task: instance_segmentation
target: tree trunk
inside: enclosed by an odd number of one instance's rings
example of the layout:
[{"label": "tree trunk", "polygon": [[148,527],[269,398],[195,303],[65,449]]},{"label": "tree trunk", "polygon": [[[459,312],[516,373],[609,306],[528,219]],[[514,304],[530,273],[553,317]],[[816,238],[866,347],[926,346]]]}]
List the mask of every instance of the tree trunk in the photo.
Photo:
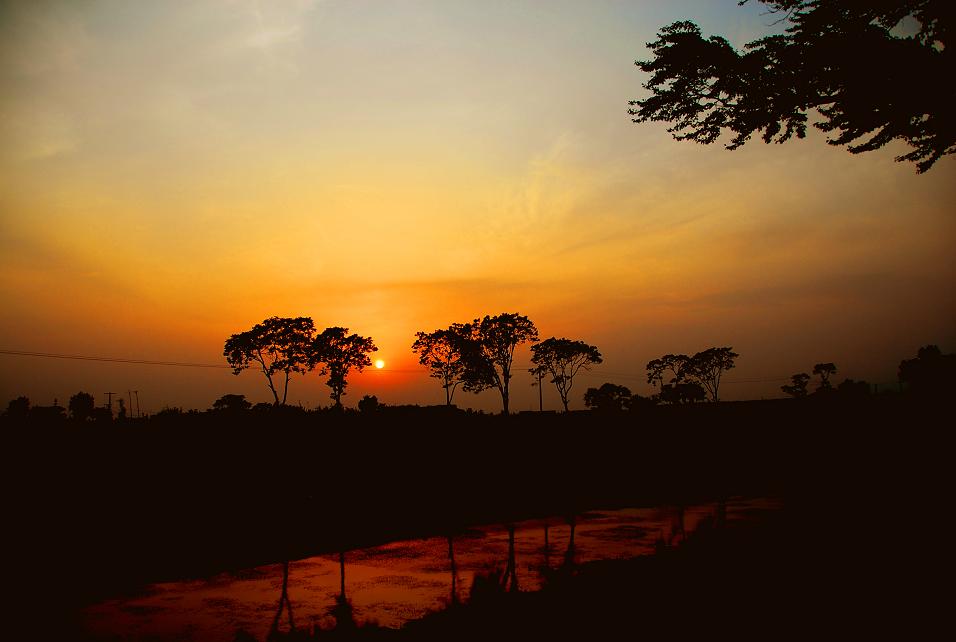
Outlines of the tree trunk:
[{"label": "tree trunk", "polygon": [[274,406],[279,406],[280,403],[276,388],[274,386],[272,378],[267,372],[266,374],[267,380],[269,388],[272,393],[274,397]]}]

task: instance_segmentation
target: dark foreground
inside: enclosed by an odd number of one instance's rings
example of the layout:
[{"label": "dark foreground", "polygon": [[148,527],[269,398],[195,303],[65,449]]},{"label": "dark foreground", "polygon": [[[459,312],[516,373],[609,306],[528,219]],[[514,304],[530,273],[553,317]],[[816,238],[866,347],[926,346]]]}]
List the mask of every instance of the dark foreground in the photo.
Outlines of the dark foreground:
[{"label": "dark foreground", "polygon": [[898,396],[837,403],[766,402],[655,408],[625,415],[587,413],[493,417],[431,409],[399,409],[370,416],[287,412],[263,416],[200,415],[107,426],[3,426],[8,565],[19,594],[13,599],[32,640],[75,635],[71,613],[84,604],[151,581],[189,577],[411,537],[458,532],[467,525],[574,513],[600,506],[681,504],[736,495],[781,497],[786,508],[777,522],[730,539],[717,530],[687,546],[651,559],[593,564],[555,579],[542,593],[476,596],[471,603],[428,618],[400,633],[370,629],[360,635],[496,638],[598,631],[600,637],[660,632],[683,638],[733,631],[766,637],[848,635],[904,625],[916,633],[931,618],[936,601],[925,587],[937,561],[936,521],[947,510],[939,502],[949,479],[948,406]]}]

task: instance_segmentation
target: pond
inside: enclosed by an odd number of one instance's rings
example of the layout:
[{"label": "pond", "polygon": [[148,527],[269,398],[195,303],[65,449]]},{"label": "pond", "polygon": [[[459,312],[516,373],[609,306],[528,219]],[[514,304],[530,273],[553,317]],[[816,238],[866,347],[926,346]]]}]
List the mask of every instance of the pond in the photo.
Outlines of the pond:
[{"label": "pond", "polygon": [[151,584],[134,595],[111,598],[85,608],[82,620],[89,636],[103,639],[232,642],[240,631],[262,641],[272,628],[331,629],[344,616],[360,624],[371,623],[393,628],[458,602],[466,602],[476,577],[492,577],[514,590],[533,591],[540,588],[546,570],[598,560],[625,559],[653,553],[659,544],[676,545],[706,520],[723,520],[731,527],[736,521],[759,520],[764,513],[782,508],[780,501],[771,499],[733,498],[724,503],[710,503],[683,507],[631,508],[585,512],[571,519],[559,518],[530,520],[507,525],[483,525],[452,536],[391,542],[384,545],[230,572],[198,580]]}]

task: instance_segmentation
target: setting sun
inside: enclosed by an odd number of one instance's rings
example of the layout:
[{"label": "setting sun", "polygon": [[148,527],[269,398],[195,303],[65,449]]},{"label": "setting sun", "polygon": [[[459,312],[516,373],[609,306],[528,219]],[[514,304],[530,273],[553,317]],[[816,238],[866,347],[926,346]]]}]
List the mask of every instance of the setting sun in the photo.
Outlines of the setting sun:
[{"label": "setting sun", "polygon": [[385,364],[384,360],[379,359],[374,362],[374,365],[376,369],[380,369],[384,368]]}]

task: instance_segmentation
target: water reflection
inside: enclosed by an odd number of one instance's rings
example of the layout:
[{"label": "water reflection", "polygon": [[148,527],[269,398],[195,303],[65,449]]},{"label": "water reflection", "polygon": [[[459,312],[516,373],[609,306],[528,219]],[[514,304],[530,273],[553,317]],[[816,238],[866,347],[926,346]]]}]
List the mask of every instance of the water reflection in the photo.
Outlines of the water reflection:
[{"label": "water reflection", "polygon": [[453,538],[450,534],[447,536],[448,550],[448,556],[450,564],[451,580],[451,588],[450,605],[455,606],[459,604],[458,591],[458,576],[454,553]]},{"label": "water reflection", "polygon": [[289,561],[283,562],[283,575],[281,593],[278,608],[272,623],[268,637],[270,640],[276,638],[280,632],[279,627],[283,611],[287,609],[288,617],[289,631],[294,633],[295,629],[292,607],[288,597],[288,587]]},{"label": "water reflection", "polygon": [[518,590],[518,582],[516,570],[515,541],[515,528],[514,524],[507,524],[509,541],[507,566],[503,583],[502,588],[507,590],[513,592]]},{"label": "water reflection", "polygon": [[[654,552],[657,546],[677,546],[706,521],[716,526],[738,520],[759,519],[760,511],[780,508],[774,501],[738,499],[704,505],[588,512],[558,520],[539,520],[487,526],[423,540],[395,542],[372,548],[348,551],[349,593],[346,593],[346,552],[223,574],[203,580],[155,584],[139,595],[103,601],[85,610],[85,625],[91,634],[102,638],[208,640],[215,642],[286,639],[335,629],[343,631],[371,623],[393,628],[432,612],[459,604],[466,595],[472,600],[483,591],[505,592],[537,590],[555,574],[572,573],[575,565],[599,559],[623,559]],[[557,568],[552,569],[552,554],[563,557]],[[520,567],[518,559],[529,561]]]},{"label": "water reflection", "polygon": [[565,553],[563,567],[569,570],[574,567],[575,557],[575,532],[577,524],[577,516],[573,514],[566,516],[566,522],[569,526],[570,529],[568,545]]}]

